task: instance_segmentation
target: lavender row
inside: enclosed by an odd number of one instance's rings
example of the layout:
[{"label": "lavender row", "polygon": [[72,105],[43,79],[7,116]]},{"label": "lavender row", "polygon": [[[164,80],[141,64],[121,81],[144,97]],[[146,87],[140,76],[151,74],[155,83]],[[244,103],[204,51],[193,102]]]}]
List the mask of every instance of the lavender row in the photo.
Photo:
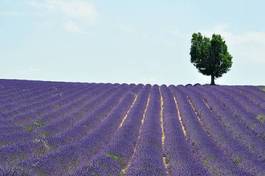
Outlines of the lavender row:
[{"label": "lavender row", "polygon": [[158,86],[156,85],[152,87],[150,95],[150,100],[143,125],[141,129],[139,138],[137,141],[136,147],[130,162],[127,170],[125,174],[129,176],[134,175],[148,176],[151,175],[166,175],[166,171],[162,159],[162,155],[161,136],[162,134],[160,124],[160,98]]},{"label": "lavender row", "polygon": [[255,104],[255,102],[240,91],[237,91],[236,89],[229,87],[225,87],[223,88],[217,88],[216,91],[220,91],[225,94],[229,95],[231,98],[232,99],[237,102],[238,105],[243,108],[245,112],[249,114],[248,116],[250,120],[254,120],[253,123],[256,119],[257,123],[258,121],[256,118],[257,115],[260,114],[265,114],[265,108],[260,108],[258,104]]},{"label": "lavender row", "polygon": [[[37,135],[32,135],[33,138],[27,142],[13,144],[15,145],[5,146],[6,147],[0,149],[0,156],[5,156],[5,160],[9,161],[9,160],[13,159],[12,162],[15,163],[19,161],[18,158],[12,158],[13,154],[16,154],[23,153],[24,157],[24,159],[31,157],[29,156],[34,156],[34,158],[37,158],[45,154],[52,149],[54,150],[54,147],[57,147],[64,144],[70,143],[73,141],[67,141],[65,138],[73,136],[71,133],[67,132],[66,133],[65,135],[56,136],[52,136],[46,139],[47,138],[42,138],[47,136],[43,133],[41,133],[42,135],[41,136]],[[91,118],[87,121],[89,122],[98,114],[96,113],[94,115],[90,116]],[[9,152],[5,153],[5,151],[9,151],[12,150],[12,155],[9,155]],[[80,134],[80,130],[78,128],[74,128],[79,132],[76,134]],[[99,109],[98,112],[101,112],[102,109]],[[110,99],[108,103],[111,103],[111,99]],[[77,138],[73,140],[77,140],[79,138]],[[118,96],[119,94],[115,95]]]},{"label": "lavender row", "polygon": [[[51,91],[51,88],[41,87],[30,87],[26,89],[21,89],[18,87],[14,87],[10,88],[4,88],[4,92],[3,90],[0,95],[1,99],[1,103],[3,102],[7,102],[9,100],[21,102],[19,101],[25,101],[25,97],[34,97],[34,95],[40,95],[38,94],[42,93],[46,94],[47,92]],[[48,89],[49,91],[47,91]]]},{"label": "lavender row", "polygon": [[[10,121],[18,119],[20,120],[24,117],[25,119],[25,117],[29,118],[31,115],[29,114],[32,114],[33,115],[35,111],[36,115],[35,116],[39,115],[39,112],[37,115],[37,109],[41,110],[39,109],[43,108],[40,106],[48,106],[52,103],[54,103],[58,102],[64,99],[61,99],[61,96],[59,100],[58,97],[54,96],[56,97],[49,97],[43,101],[47,101],[45,102],[46,103],[42,102],[43,104],[40,105],[37,103],[30,105],[24,107],[26,108],[22,111],[18,109],[13,111],[14,115],[13,117],[12,114],[4,113],[2,114],[6,117],[9,117],[5,119],[9,121]],[[69,97],[71,95],[70,93]],[[51,109],[50,106],[49,108]]]},{"label": "lavender row", "polygon": [[246,97],[250,100],[256,105],[260,108],[261,108],[265,109],[265,92],[256,87],[250,86],[252,87],[238,86],[232,86],[234,87],[230,87],[235,89],[239,91],[236,92],[238,92],[242,95]]},{"label": "lavender row", "polygon": [[[209,138],[213,139],[216,145],[225,153],[226,157],[230,159],[233,163],[233,166],[238,168],[239,170],[236,174],[247,175],[262,173],[264,170],[265,166],[262,161],[258,160],[256,156],[249,152],[249,150],[232,137],[229,131],[225,128],[225,124],[220,123],[218,120],[219,117],[217,115],[211,108],[206,106],[203,100],[203,97],[200,96],[200,92],[196,92],[195,88],[188,88],[184,90],[189,97],[190,97],[192,105],[194,106],[194,110],[197,114],[199,116],[202,128],[206,129],[208,134]],[[211,105],[215,102],[211,102],[210,105]],[[255,169],[255,172],[251,171]]]},{"label": "lavender row", "polygon": [[[26,89],[22,88],[21,89],[18,85],[14,85],[12,88],[8,88],[10,89],[14,88],[13,92],[10,93],[14,93],[18,94],[13,96],[12,95],[6,94],[5,96],[9,98],[13,98],[12,101],[15,97],[15,102],[20,102],[19,100],[21,99],[22,100],[21,104],[23,104],[26,102],[30,102],[34,101],[35,100],[39,100],[43,95],[48,95],[54,92],[58,92],[59,89],[61,91],[69,89],[70,90],[74,90],[73,88],[74,86],[67,86],[62,87],[57,85],[56,87],[48,84],[43,84],[45,85],[33,87],[31,83]],[[95,84],[91,84],[87,86],[95,86]],[[31,101],[30,101],[32,96],[34,99]],[[1,99],[4,99],[3,95],[2,97],[1,95]],[[42,95],[41,97],[39,96]],[[20,99],[18,99],[19,97]],[[24,102],[22,101],[26,101]],[[67,88],[68,87],[70,88]]]},{"label": "lavender row", "polygon": [[[121,100],[128,90],[128,89],[124,87],[120,87],[120,89],[116,90],[113,94],[102,101],[98,101],[96,106],[91,111],[87,111],[87,112],[84,118],[78,122],[72,127],[70,129],[62,130],[61,130],[59,134],[50,138],[47,139],[50,145],[56,147],[70,143],[72,143],[78,141],[88,133],[98,126],[104,119],[108,117],[108,116],[116,106]],[[48,130],[49,132],[49,127]]]},{"label": "lavender row", "polygon": [[57,103],[61,101],[65,102],[68,98],[69,99],[68,101],[72,99],[77,95],[82,93],[82,91],[76,91],[71,93],[65,97],[64,97],[61,99],[56,98],[54,99],[49,99],[49,103],[48,101],[47,104],[44,104],[40,106],[42,107],[36,106],[36,108],[33,108],[32,111],[27,110],[22,112],[20,111],[13,116],[9,117],[7,120],[11,121],[15,121],[18,122],[22,121],[26,118],[33,118],[30,116],[34,115],[33,116],[41,115],[41,114],[46,112],[47,114],[47,110],[51,110],[52,105]]},{"label": "lavender row", "polygon": [[237,112],[234,114],[238,116],[244,122],[247,127],[248,128],[249,128],[256,134],[264,139],[265,139],[265,127],[264,123],[262,119],[260,119],[260,115],[265,115],[265,108],[260,108],[252,102],[242,95],[237,93],[230,89],[227,91],[220,89],[218,89],[219,92],[220,90],[222,94],[229,96],[230,100],[230,102],[235,102],[233,103],[237,105]]},{"label": "lavender row", "polygon": [[182,128],[179,115],[177,111],[177,106],[175,103],[174,97],[170,91],[166,86],[161,86],[161,92],[163,99],[163,125],[165,130],[164,149],[164,161],[167,166],[169,175],[179,176],[184,175],[186,176],[199,175],[205,176],[209,174],[199,161],[199,159],[194,155],[192,155],[192,148],[190,144],[186,140],[186,135]]},{"label": "lavender row", "polygon": [[233,165],[232,161],[228,160],[228,158],[224,156],[224,151],[220,150],[216,145],[213,140],[209,137],[206,131],[201,126],[197,118],[196,114],[193,110],[190,104],[188,97],[183,92],[180,87],[176,87],[170,86],[171,91],[176,98],[178,103],[180,113],[182,117],[183,123],[185,124],[188,140],[193,148],[193,153],[199,157],[200,161],[207,170],[211,175],[235,175],[238,171]]},{"label": "lavender row", "polygon": [[18,116],[12,118],[11,120],[13,120],[18,124],[22,125],[22,124],[26,125],[32,123],[37,120],[45,121],[45,123],[49,123],[49,121],[51,121],[57,118],[57,117],[65,114],[73,109],[78,107],[78,102],[80,102],[86,95],[86,90],[79,90],[64,97],[60,99],[52,100],[45,105],[38,107],[32,111],[27,111],[23,113],[22,113]]},{"label": "lavender row", "polygon": [[[29,98],[31,97],[26,97],[24,98],[28,101],[26,102],[17,102],[24,106],[18,106],[14,109],[13,107],[11,111],[10,109],[10,112],[6,112],[5,114],[11,117],[16,115],[20,113],[22,110],[22,112],[25,111],[30,108],[31,109],[33,110],[35,108],[46,105],[46,104],[57,100],[62,98],[62,96],[67,95],[72,92],[76,92],[74,90],[70,89],[61,91],[56,90],[50,91],[45,90],[46,94],[40,96],[38,95],[33,97],[34,99]],[[90,87],[89,85],[88,89]]]},{"label": "lavender row", "polygon": [[59,150],[55,152],[51,152],[44,157],[36,160],[32,160],[26,161],[20,164],[23,166],[29,167],[34,173],[40,173],[44,175],[52,175],[50,174],[59,175],[66,174],[71,172],[73,168],[82,165],[87,162],[88,162],[90,158],[98,152],[103,146],[107,144],[110,139],[117,128],[119,123],[124,115],[125,115],[130,106],[133,101],[134,97],[132,94],[127,94],[124,98],[113,111],[106,120],[101,123],[99,127],[92,132],[79,142],[63,147]]},{"label": "lavender row", "polygon": [[[17,131],[18,134],[24,131],[25,130],[27,132],[32,132],[32,129],[33,131],[35,127],[41,127],[45,125],[44,123],[47,122],[47,118],[43,120],[44,119],[37,118],[39,119],[32,121],[34,122],[30,122],[28,118],[27,117],[27,121],[25,121],[29,124],[28,125],[26,124],[23,131],[19,131],[19,129],[21,129],[21,127],[17,127],[18,130]],[[18,141],[12,140],[15,142],[20,142]],[[14,133],[13,136],[15,135]],[[1,134],[0,136],[1,138]],[[11,142],[10,140],[9,142]],[[6,136],[6,133],[5,134]]]},{"label": "lavender row", "polygon": [[123,124],[120,125],[117,131],[114,135],[110,143],[100,152],[92,158],[87,165],[83,167],[79,167],[79,168],[73,175],[83,176],[88,175],[97,174],[102,176],[113,175],[122,175],[124,172],[133,153],[138,136],[140,135],[139,132],[144,116],[145,109],[147,108],[147,102],[149,94],[150,89],[151,85],[147,85],[139,94],[137,98],[126,119]]},{"label": "lavender row", "polygon": [[77,102],[78,106],[78,107],[72,110],[64,115],[60,116],[48,124],[43,127],[37,129],[36,132],[39,133],[45,133],[45,136],[53,136],[58,133],[62,133],[64,131],[68,130],[68,128],[72,127],[76,124],[81,120],[86,117],[88,113],[92,112],[97,106],[100,106],[101,102],[104,101],[104,97],[108,97],[109,96],[111,91],[113,91],[113,88],[105,88],[105,90],[100,90],[102,91],[98,93],[92,92],[83,97],[82,100]]},{"label": "lavender row", "polygon": [[262,91],[259,87],[253,86],[238,86],[236,87],[243,91],[247,93],[246,94],[252,95],[256,97],[256,99],[258,99],[261,103],[262,101],[264,106],[265,97],[265,93],[263,89]]},{"label": "lavender row", "polygon": [[[40,137],[46,137],[49,135],[54,135],[54,134],[56,131],[56,127],[58,128],[57,131],[59,130],[59,131],[67,127],[68,126],[62,124],[67,124],[67,122],[71,121],[71,119],[75,117],[75,113],[68,114],[70,115],[59,120],[55,122],[57,123],[47,124],[40,124],[44,122],[40,121],[36,121],[28,126],[27,127],[25,131],[30,134],[28,135],[34,137],[28,141],[26,145],[29,145],[29,141],[34,141],[32,140],[37,139]],[[9,137],[8,139],[8,142],[5,142],[5,145],[9,144],[9,145],[13,143],[17,144],[23,142],[25,143],[25,140],[19,138],[19,141],[17,138],[13,138],[13,139],[8,136],[8,132],[7,132],[0,134],[0,139],[3,138],[3,140],[7,141],[5,138]],[[18,127],[15,130],[15,126],[14,128],[9,128],[14,130],[11,130],[16,132],[14,133],[13,133],[10,135],[16,137],[16,134],[25,133],[24,130],[24,128]],[[79,112],[81,110],[79,109],[75,112]],[[35,135],[32,134],[34,131]],[[76,120],[77,122],[77,118],[75,118]],[[75,123],[71,123],[69,124],[73,124]],[[104,93],[104,91],[101,92]],[[98,96],[94,97],[97,98],[97,97]]]},{"label": "lavender row", "polygon": [[[263,148],[264,148],[263,141],[256,136],[255,133],[244,124],[239,117],[234,115],[236,110],[237,110],[236,104],[231,104],[226,102],[229,102],[228,97],[222,96],[220,95],[216,92],[211,92],[210,88],[206,88],[207,94],[205,93],[204,95],[209,103],[210,108],[216,112],[220,120],[224,124],[226,128],[230,130],[230,135],[237,139],[239,143],[240,143],[249,149],[250,152],[255,153],[258,157],[256,158],[263,158],[264,156],[264,152],[262,152]],[[259,154],[257,153],[257,149],[259,149]],[[202,93],[205,91],[201,91]]]}]

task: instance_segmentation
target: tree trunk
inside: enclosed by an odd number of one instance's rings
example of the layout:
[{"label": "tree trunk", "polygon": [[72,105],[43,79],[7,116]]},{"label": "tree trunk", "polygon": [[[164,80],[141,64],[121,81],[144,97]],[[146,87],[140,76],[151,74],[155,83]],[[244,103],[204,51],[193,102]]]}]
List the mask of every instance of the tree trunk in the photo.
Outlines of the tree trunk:
[{"label": "tree trunk", "polygon": [[211,85],[215,85],[215,81],[213,80],[215,79],[213,74],[212,76],[211,74]]}]

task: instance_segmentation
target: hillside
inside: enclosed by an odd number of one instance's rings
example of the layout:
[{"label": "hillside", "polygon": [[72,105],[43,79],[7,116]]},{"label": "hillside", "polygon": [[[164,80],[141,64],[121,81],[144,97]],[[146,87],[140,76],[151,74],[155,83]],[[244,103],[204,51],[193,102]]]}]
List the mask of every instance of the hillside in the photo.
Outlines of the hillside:
[{"label": "hillside", "polygon": [[265,92],[256,86],[160,86],[126,84],[80,83],[71,83],[36,81],[0,80],[0,176],[5,174],[49,176],[63,175],[82,176],[105,176],[109,175],[116,176],[139,176],[218,175],[265,175]]}]

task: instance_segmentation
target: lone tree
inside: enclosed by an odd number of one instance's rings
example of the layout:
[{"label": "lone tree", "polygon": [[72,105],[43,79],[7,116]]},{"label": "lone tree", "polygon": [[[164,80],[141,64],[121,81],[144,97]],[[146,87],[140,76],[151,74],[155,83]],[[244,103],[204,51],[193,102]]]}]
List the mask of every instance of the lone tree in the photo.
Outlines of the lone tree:
[{"label": "lone tree", "polygon": [[215,78],[221,77],[222,75],[223,74],[230,70],[230,69],[232,65],[232,57],[229,53],[227,49],[227,46],[221,35],[215,34],[213,34],[211,39],[207,37],[201,35],[201,33],[193,33],[191,43],[190,56],[191,54],[191,62],[199,71],[201,73],[205,75],[211,76],[211,85],[215,85]]}]

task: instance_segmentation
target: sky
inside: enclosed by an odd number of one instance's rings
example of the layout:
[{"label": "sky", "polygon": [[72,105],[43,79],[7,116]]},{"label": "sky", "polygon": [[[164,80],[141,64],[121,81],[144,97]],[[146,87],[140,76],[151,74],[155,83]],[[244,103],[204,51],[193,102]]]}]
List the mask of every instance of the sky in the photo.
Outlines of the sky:
[{"label": "sky", "polygon": [[135,0],[131,1],[117,0],[11,0],[0,0],[0,79],[16,79],[62,81],[81,82],[142,83],[174,85],[182,84],[209,83],[211,78],[200,74],[190,62],[191,33],[200,32],[207,37],[215,33],[221,34],[228,45],[228,50],[233,57],[233,64],[231,70],[216,80],[216,84],[235,85],[265,85],[265,1],[259,0],[236,0],[232,1],[228,0],[217,1],[213,0]]}]

